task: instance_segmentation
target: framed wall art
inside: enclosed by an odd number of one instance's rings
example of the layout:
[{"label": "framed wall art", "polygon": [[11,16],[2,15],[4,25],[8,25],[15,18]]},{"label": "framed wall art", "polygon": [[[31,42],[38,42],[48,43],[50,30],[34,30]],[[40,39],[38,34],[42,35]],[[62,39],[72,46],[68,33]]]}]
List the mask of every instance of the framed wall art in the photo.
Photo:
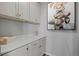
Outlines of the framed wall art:
[{"label": "framed wall art", "polygon": [[49,3],[48,4],[48,29],[55,30],[75,30],[76,28],[76,21],[75,14],[76,16],[75,11],[76,7],[75,9],[75,3],[73,2],[51,2]]}]

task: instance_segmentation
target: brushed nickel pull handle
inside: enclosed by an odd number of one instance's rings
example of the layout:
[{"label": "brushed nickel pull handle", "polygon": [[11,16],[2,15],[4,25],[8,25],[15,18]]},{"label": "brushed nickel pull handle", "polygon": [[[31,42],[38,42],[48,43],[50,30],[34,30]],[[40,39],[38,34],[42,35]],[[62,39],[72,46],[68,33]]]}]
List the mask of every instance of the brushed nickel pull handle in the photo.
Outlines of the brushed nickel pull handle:
[{"label": "brushed nickel pull handle", "polygon": [[18,13],[15,15],[18,16],[20,14]]},{"label": "brushed nickel pull handle", "polygon": [[28,51],[28,48],[25,49]]}]

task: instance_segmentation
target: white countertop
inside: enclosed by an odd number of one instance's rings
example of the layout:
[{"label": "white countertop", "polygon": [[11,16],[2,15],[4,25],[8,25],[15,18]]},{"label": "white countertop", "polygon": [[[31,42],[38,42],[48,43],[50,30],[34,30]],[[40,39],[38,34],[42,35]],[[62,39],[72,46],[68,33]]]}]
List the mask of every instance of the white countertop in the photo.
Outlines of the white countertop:
[{"label": "white countertop", "polygon": [[9,43],[6,45],[2,45],[1,48],[1,53],[9,52],[10,51],[22,46],[34,41],[39,39],[43,37],[44,37],[46,36],[41,34],[37,36],[31,35],[23,35],[15,36],[15,38],[13,42]]}]

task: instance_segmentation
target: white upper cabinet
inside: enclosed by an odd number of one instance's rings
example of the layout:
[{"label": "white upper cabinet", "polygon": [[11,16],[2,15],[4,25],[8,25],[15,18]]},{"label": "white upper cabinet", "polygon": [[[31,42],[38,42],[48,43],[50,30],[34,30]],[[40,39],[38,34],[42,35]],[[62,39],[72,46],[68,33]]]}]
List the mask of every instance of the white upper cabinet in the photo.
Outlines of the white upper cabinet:
[{"label": "white upper cabinet", "polygon": [[9,2],[9,15],[15,17],[16,17],[16,7],[15,9],[16,6],[15,2]]},{"label": "white upper cabinet", "polygon": [[20,19],[31,22],[36,23],[40,23],[40,18],[41,10],[40,3],[38,2],[19,2],[15,5],[17,6],[16,10],[16,14]]},{"label": "white upper cabinet", "polygon": [[[17,20],[18,17],[18,20],[31,22],[32,24],[32,22],[35,23],[40,23],[40,12],[41,14],[40,10],[41,12],[40,3],[38,2],[0,2],[0,17],[4,17],[3,18],[5,17],[6,20],[6,18],[11,19]],[[7,15],[5,16],[1,16],[3,15]],[[9,16],[10,17],[8,17],[8,16]],[[16,18],[13,18],[14,17]]]},{"label": "white upper cabinet", "polygon": [[38,23],[40,22],[40,15],[41,11],[40,4],[39,2],[30,2],[30,20]]},{"label": "white upper cabinet", "polygon": [[21,16],[20,18],[25,20],[29,20],[29,2],[20,2],[19,4],[20,8],[20,12]]},{"label": "white upper cabinet", "polygon": [[15,3],[13,2],[0,2],[0,14],[4,15],[11,16],[15,17]]},{"label": "white upper cabinet", "polygon": [[7,16],[11,16],[15,17],[15,3],[13,2],[0,2],[0,14],[7,15]]},{"label": "white upper cabinet", "polygon": [[0,14],[9,15],[9,3],[4,2],[0,2]]},{"label": "white upper cabinet", "polygon": [[16,16],[20,18],[21,19],[25,20],[29,20],[29,2],[19,2],[15,5],[17,6],[16,11]]}]

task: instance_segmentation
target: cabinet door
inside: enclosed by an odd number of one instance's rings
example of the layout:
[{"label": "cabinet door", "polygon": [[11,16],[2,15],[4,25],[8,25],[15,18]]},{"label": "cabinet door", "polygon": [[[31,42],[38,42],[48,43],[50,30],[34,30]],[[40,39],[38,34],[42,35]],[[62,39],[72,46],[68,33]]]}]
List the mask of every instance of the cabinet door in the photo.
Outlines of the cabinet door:
[{"label": "cabinet door", "polygon": [[9,15],[9,2],[0,2],[0,14]]},{"label": "cabinet door", "polygon": [[16,2],[9,2],[9,15],[15,17],[16,17]]},{"label": "cabinet door", "polygon": [[40,52],[39,45],[39,39],[38,41],[32,42],[32,43],[28,45],[28,56],[40,56]]},{"label": "cabinet door", "polygon": [[40,3],[38,2],[30,2],[30,19],[31,21],[39,23],[40,21],[40,11],[41,13]]},{"label": "cabinet door", "polygon": [[40,47],[41,55],[43,55],[46,51],[46,37],[44,37],[40,39]]},{"label": "cabinet door", "polygon": [[23,46],[25,47],[19,48],[11,52],[4,55],[5,56],[27,56],[27,46]]},{"label": "cabinet door", "polygon": [[0,2],[0,14],[11,16],[15,16],[15,2]]},{"label": "cabinet door", "polygon": [[29,20],[29,2],[19,2],[19,10],[20,18],[24,20]]}]

